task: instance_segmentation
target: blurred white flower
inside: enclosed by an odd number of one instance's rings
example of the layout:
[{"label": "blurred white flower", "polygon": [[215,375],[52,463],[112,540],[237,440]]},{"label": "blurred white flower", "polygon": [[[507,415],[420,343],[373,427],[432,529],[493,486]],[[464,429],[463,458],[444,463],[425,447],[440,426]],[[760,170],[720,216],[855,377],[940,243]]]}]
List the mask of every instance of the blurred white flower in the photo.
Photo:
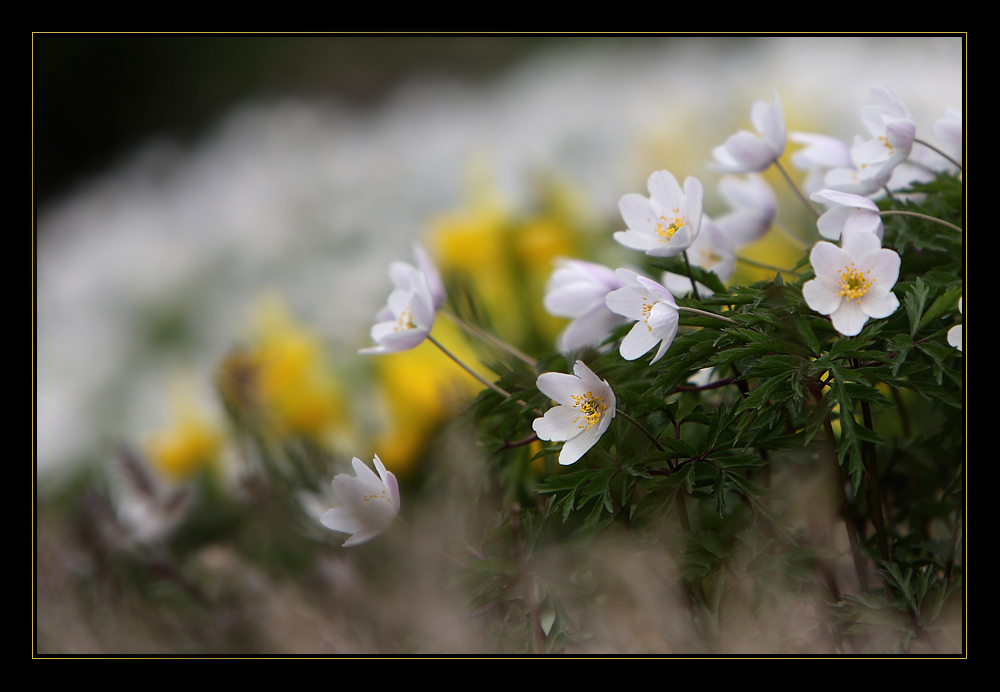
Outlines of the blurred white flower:
[{"label": "blurred white flower", "polygon": [[786,129],[782,106],[776,92],[773,92],[774,100],[770,105],[763,100],[754,101],[751,108],[751,120],[756,130],[756,134],[742,130],[729,137],[725,143],[714,148],[713,153],[716,163],[709,163],[708,167],[714,170],[731,173],[744,173],[764,171],[783,154],[787,143]]},{"label": "blurred white flower", "polygon": [[880,186],[887,183],[894,168],[906,160],[911,152],[916,132],[916,125],[907,107],[889,87],[883,88],[872,87],[871,92],[879,104],[864,106],[861,110],[862,120],[873,138],[854,145],[851,151],[852,160],[858,172],[858,182],[881,181]]},{"label": "blurred white flower", "polygon": [[933,130],[937,138],[942,142],[944,150],[961,165],[962,163],[963,127],[961,110],[948,106],[945,110],[945,116],[934,123]]},{"label": "blurred white flower", "polygon": [[777,200],[769,184],[758,173],[743,177],[725,176],[718,185],[718,192],[732,211],[714,220],[716,226],[727,234],[734,251],[763,237],[769,229],[777,213]]},{"label": "blurred white flower", "polygon": [[399,512],[400,498],[397,480],[394,475],[386,469],[376,454],[374,463],[378,471],[378,476],[359,459],[354,457],[352,463],[356,475],[339,474],[332,481],[333,491],[343,506],[329,510],[321,516],[321,524],[334,531],[353,534],[342,546],[348,547],[366,542],[388,529]]},{"label": "blurred white flower", "polygon": [[[960,324],[949,329],[947,336],[947,340],[950,345],[956,348],[960,351],[963,351],[963,326]],[[958,308],[960,313],[962,313],[962,299],[960,298],[958,302]]]},{"label": "blurred white flower", "polygon": [[891,290],[897,280],[901,257],[891,249],[882,249],[880,240],[873,232],[846,233],[842,239],[842,248],[826,241],[817,242],[809,256],[816,278],[803,285],[802,295],[811,309],[823,315],[830,315],[835,329],[841,334],[847,336],[857,335],[869,318],[886,318],[898,308],[899,302]]},{"label": "blurred white flower", "polygon": [[626,247],[642,251],[651,256],[668,257],[679,254],[688,248],[698,234],[701,222],[703,190],[700,181],[692,177],[686,178],[683,191],[675,178],[669,171],[656,171],[648,179],[649,198],[633,193],[623,196],[619,203],[619,208],[629,230],[614,233],[615,240]]},{"label": "blurred white flower", "polygon": [[610,310],[604,301],[608,293],[621,287],[621,282],[613,270],[603,265],[577,260],[559,260],[558,265],[549,280],[543,306],[552,315],[575,319],[560,336],[558,346],[560,351],[566,352],[600,345],[615,327],[624,322],[623,318]]},{"label": "blurred white flower", "polygon": [[650,364],[654,363],[665,354],[677,332],[679,316],[675,299],[665,287],[652,280],[626,269],[617,269],[616,273],[624,287],[607,295],[606,302],[611,310],[637,322],[623,340],[619,351],[625,360],[634,360],[642,356],[659,343],[660,347]]},{"label": "blurred white flower", "polygon": [[553,372],[541,374],[537,379],[538,390],[560,404],[546,412],[542,418],[535,419],[532,426],[539,438],[545,440],[566,441],[559,455],[558,462],[562,465],[572,464],[582,457],[600,438],[607,429],[616,412],[616,398],[608,382],[597,377],[583,362],[578,360],[574,366],[574,375]]},{"label": "blurred white flower", "polygon": [[380,345],[359,350],[360,354],[379,354],[392,353],[412,349],[421,344],[430,332],[435,318],[435,305],[426,275],[421,271],[408,264],[394,261],[390,266],[389,275],[396,289],[390,294],[386,307],[377,315],[377,323],[371,328],[371,338]]},{"label": "blurred white flower", "polygon": [[830,170],[840,168],[848,170],[855,170],[850,154],[851,148],[847,143],[832,137],[815,133],[793,132],[788,135],[792,141],[806,146],[793,154],[791,160],[793,165],[809,173],[802,187],[808,195],[825,187],[824,177]]},{"label": "blurred white flower", "polygon": [[858,231],[873,232],[882,240],[884,231],[878,206],[868,198],[848,193],[826,189],[811,195],[811,200],[831,206],[818,220],[817,225],[820,235],[831,240],[839,240],[843,234]]},{"label": "blurred white flower", "polygon": [[[732,275],[735,268],[735,254],[730,236],[720,228],[717,222],[705,217],[703,221],[702,231],[688,250],[688,257],[691,264],[715,273],[722,282],[726,283]],[[664,286],[675,296],[684,296],[691,293],[691,281],[688,276],[665,272],[662,277]],[[699,296],[713,295],[714,291],[696,281]]]},{"label": "blurred white flower", "polygon": [[439,309],[444,303],[446,299],[446,294],[440,274],[437,268],[426,249],[419,243],[413,243],[413,249],[419,269],[425,276],[432,300],[433,306],[435,311]]}]

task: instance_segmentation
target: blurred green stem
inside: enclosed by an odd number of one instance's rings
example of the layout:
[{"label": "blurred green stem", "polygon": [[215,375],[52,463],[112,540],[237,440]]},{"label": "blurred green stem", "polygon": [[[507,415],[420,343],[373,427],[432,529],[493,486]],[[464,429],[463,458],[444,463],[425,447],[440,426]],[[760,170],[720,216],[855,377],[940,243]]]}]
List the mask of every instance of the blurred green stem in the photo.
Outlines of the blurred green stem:
[{"label": "blurred green stem", "polygon": [[491,389],[505,398],[510,398],[511,394],[506,391],[495,384],[485,379],[461,361],[428,333],[427,339],[441,350],[447,356],[478,381],[485,386]]}]

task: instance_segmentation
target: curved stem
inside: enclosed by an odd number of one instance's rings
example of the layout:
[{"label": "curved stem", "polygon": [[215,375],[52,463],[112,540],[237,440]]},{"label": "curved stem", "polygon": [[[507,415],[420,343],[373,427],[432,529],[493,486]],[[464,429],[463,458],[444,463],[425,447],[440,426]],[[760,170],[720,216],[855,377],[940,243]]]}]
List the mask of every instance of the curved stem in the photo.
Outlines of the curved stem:
[{"label": "curved stem", "polygon": [[772,225],[780,230],[791,240],[803,249],[811,246],[808,242],[776,220],[773,220]]},{"label": "curved stem", "polygon": [[620,416],[633,425],[645,435],[660,452],[665,452],[664,448],[660,445],[654,436],[648,431],[637,421],[619,408],[615,407],[616,415]]},{"label": "curved stem", "polygon": [[914,212],[891,210],[889,211],[880,211],[878,215],[883,216],[899,215],[902,216],[909,216],[933,222],[947,227],[957,232],[962,233],[963,231],[961,228],[950,223],[934,217]]},{"label": "curved stem", "polygon": [[446,316],[462,329],[467,332],[506,351],[534,369],[536,366],[536,361],[523,352],[494,335],[474,325],[470,325],[451,312],[443,309],[439,311]]},{"label": "curved stem", "polygon": [[812,203],[800,190],[791,179],[779,161],[775,160],[774,164],[798,197],[817,218],[821,217],[821,212]]},{"label": "curved stem", "polygon": [[797,276],[801,276],[801,273],[796,271],[785,269],[762,263],[739,256],[736,256],[736,260],[742,263],[764,269],[772,270],[781,273],[785,273]]},{"label": "curved stem", "polygon": [[482,384],[487,387],[506,398],[510,398],[510,394],[495,384],[487,380],[473,370],[460,360],[430,335],[428,333],[427,339],[441,350],[447,356],[451,359],[469,374]]},{"label": "curved stem", "polygon": [[687,252],[686,250],[682,252],[688,271],[688,277],[691,282],[692,287],[693,297],[700,302],[700,298],[693,275]]},{"label": "curved stem", "polygon": [[965,172],[961,164],[947,154],[936,147],[918,138],[914,138],[914,142],[922,145],[930,149],[945,158],[958,168],[959,170]]},{"label": "curved stem", "polygon": [[734,325],[738,325],[738,322],[729,318],[707,311],[702,310],[685,306],[677,306],[678,311],[688,312],[704,316],[711,317],[727,322]]}]

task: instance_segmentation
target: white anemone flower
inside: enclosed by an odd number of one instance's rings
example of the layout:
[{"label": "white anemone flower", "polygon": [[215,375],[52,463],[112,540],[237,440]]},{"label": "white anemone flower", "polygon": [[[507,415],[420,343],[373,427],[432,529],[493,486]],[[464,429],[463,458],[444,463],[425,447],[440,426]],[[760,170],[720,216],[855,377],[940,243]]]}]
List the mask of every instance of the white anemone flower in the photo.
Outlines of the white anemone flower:
[{"label": "white anemone flower", "polygon": [[409,350],[421,344],[431,331],[435,316],[435,308],[434,299],[425,274],[407,263],[393,262],[390,266],[389,275],[396,288],[390,295],[386,306],[377,316],[377,321],[371,330],[371,338],[379,345],[359,350],[361,354],[384,354]]},{"label": "white anemone flower", "polygon": [[634,360],[642,356],[659,343],[660,347],[650,364],[655,363],[665,354],[677,332],[679,315],[675,299],[668,289],[656,282],[626,269],[618,269],[616,273],[624,287],[609,293],[606,299],[607,306],[614,312],[637,322],[623,340],[620,347],[620,355],[627,360]]},{"label": "white anemone flower", "polygon": [[[717,222],[705,217],[701,232],[688,251],[688,257],[691,264],[712,272],[725,284],[733,274],[735,267],[735,254],[732,241],[728,233],[723,230]],[[675,296],[684,296],[691,293],[691,279],[687,276],[664,271],[662,278],[663,285]],[[699,296],[713,295],[713,291],[699,282],[696,282]]]},{"label": "white anemone flower", "polygon": [[426,278],[428,287],[431,294],[433,306],[435,311],[443,305],[446,299],[446,294],[440,274],[437,268],[426,249],[420,243],[414,243],[413,247],[413,251],[417,261],[417,265]]},{"label": "white anemone flower", "polygon": [[792,164],[808,173],[802,187],[808,195],[825,187],[824,180],[826,175],[830,170],[839,169],[854,170],[854,165],[850,155],[851,147],[843,141],[826,135],[800,132],[791,132],[788,137],[794,142],[805,145],[805,147],[794,153],[791,158]]},{"label": "white anemone flower", "polygon": [[621,287],[621,282],[612,269],[599,264],[577,260],[561,259],[549,280],[544,301],[544,308],[552,315],[575,319],[560,336],[558,342],[559,351],[565,352],[599,346],[624,319],[610,310],[604,301],[608,293]]},{"label": "white anemone flower", "polygon": [[656,171],[648,179],[649,198],[635,193],[624,195],[619,202],[619,208],[629,230],[614,233],[615,240],[626,247],[642,251],[651,256],[668,257],[679,254],[688,248],[697,236],[701,226],[703,190],[701,182],[692,177],[686,178],[683,191],[675,178],[669,171]]},{"label": "white anemone flower", "polygon": [[729,173],[763,172],[783,154],[787,143],[786,129],[782,106],[776,92],[773,92],[774,100],[770,105],[763,100],[754,101],[751,108],[751,121],[756,129],[756,133],[741,130],[728,138],[724,144],[716,147],[712,153],[717,163],[709,163],[708,168]]},{"label": "white anemone flower", "polygon": [[891,290],[897,280],[901,257],[891,249],[882,249],[878,236],[868,232],[846,233],[842,239],[842,248],[825,241],[818,242],[811,251],[810,259],[816,278],[803,285],[802,295],[811,309],[823,315],[830,315],[835,329],[844,336],[856,336],[869,318],[886,318],[899,307],[899,301]]},{"label": "white anemone flower", "polygon": [[328,510],[321,516],[321,524],[334,531],[352,534],[342,547],[348,547],[366,542],[387,530],[398,514],[400,507],[400,498],[397,480],[393,474],[387,471],[379,458],[375,454],[374,463],[378,471],[378,476],[356,456],[352,462],[355,475],[339,474],[332,481],[334,493],[343,506]]},{"label": "white anemone flower", "polygon": [[[947,340],[950,345],[956,348],[960,351],[963,351],[963,326],[961,324],[951,327],[947,334]],[[960,298],[958,302],[958,308],[960,313],[962,313],[962,299]]]},{"label": "white anemone flower", "polygon": [[864,106],[861,110],[862,121],[873,138],[854,145],[851,152],[852,160],[858,172],[858,182],[881,181],[882,185],[888,181],[894,168],[908,159],[911,152],[916,132],[916,125],[907,107],[889,87],[883,88],[872,87],[871,92],[879,104]]},{"label": "white anemone flower", "polygon": [[831,240],[839,240],[843,234],[858,231],[875,233],[881,241],[883,237],[884,229],[877,204],[865,197],[829,189],[826,189],[811,195],[811,200],[831,206],[817,221],[817,227],[821,236]]},{"label": "white anemone flower", "polygon": [[963,133],[962,110],[951,107],[945,107],[945,116],[934,123],[933,130],[938,139],[943,143],[945,151],[960,164],[962,164],[962,155]]},{"label": "white anemone flower", "polygon": [[760,174],[751,174],[744,177],[726,176],[720,181],[717,190],[732,211],[714,220],[715,225],[729,236],[734,250],[760,239],[769,229],[777,213],[777,198],[769,185]]},{"label": "white anemone flower", "polygon": [[597,442],[607,429],[616,412],[616,398],[608,382],[597,377],[583,362],[578,360],[574,366],[574,375],[553,372],[541,374],[537,379],[537,388],[544,394],[559,404],[546,412],[543,417],[534,420],[532,426],[538,437],[543,440],[566,441],[557,459],[562,466],[575,463]]}]

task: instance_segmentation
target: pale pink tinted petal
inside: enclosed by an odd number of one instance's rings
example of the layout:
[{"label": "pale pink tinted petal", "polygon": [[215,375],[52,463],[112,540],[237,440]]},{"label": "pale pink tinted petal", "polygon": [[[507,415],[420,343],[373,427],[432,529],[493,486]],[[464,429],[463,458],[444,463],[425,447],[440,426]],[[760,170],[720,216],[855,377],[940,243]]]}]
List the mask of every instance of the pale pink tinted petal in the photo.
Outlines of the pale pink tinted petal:
[{"label": "pale pink tinted petal", "polygon": [[367,486],[382,486],[382,479],[374,473],[366,464],[356,457],[352,458],[352,466],[355,472],[356,477]]},{"label": "pale pink tinted petal", "polygon": [[638,194],[631,193],[623,196],[619,203],[619,209],[628,229],[634,231],[639,231],[652,234],[658,221],[657,215],[648,198]]},{"label": "pale pink tinted petal", "polygon": [[810,280],[804,284],[802,291],[804,298],[811,309],[823,315],[827,315],[831,314],[838,309],[842,300],[835,291],[818,280]]},{"label": "pale pink tinted petal", "polygon": [[539,390],[551,399],[562,405],[573,406],[573,396],[580,396],[586,393],[586,388],[578,377],[568,374],[551,372],[540,374],[536,381],[536,385]]},{"label": "pale pink tinted petal", "polygon": [[733,135],[727,140],[726,147],[734,159],[743,165],[746,172],[761,172],[770,166],[777,156],[768,143],[762,138],[745,131],[741,131]]},{"label": "pale pink tinted petal", "polygon": [[908,120],[898,120],[888,124],[886,128],[886,136],[890,144],[894,147],[908,152],[912,147],[915,136],[915,123]]},{"label": "pale pink tinted petal", "polygon": [[653,298],[657,301],[661,301],[676,308],[676,302],[672,294],[661,285],[651,279],[642,276],[638,276],[637,281],[649,294]]},{"label": "pale pink tinted petal", "polygon": [[844,250],[831,243],[820,241],[813,248],[810,254],[810,262],[817,277],[833,277],[834,282],[839,272],[848,264]]},{"label": "pale pink tinted petal", "polygon": [[578,435],[581,429],[578,420],[581,412],[571,406],[561,405],[548,410],[542,418],[533,419],[532,427],[540,439],[557,441],[570,439]]},{"label": "pale pink tinted petal", "polygon": [[662,170],[652,173],[649,178],[647,186],[651,197],[667,210],[683,206],[684,198],[680,186],[675,177],[668,171]]},{"label": "pale pink tinted petal", "polygon": [[[854,209],[841,206],[834,206],[823,214],[817,221],[817,227],[821,236],[833,240],[839,239],[843,231],[843,229],[848,217],[854,212]],[[811,197],[816,201],[818,194]]]},{"label": "pale pink tinted petal", "polygon": [[748,172],[745,166],[734,158],[727,148],[725,143],[714,148],[712,153],[716,163],[710,163],[706,166],[712,170],[733,173],[744,173]]},{"label": "pale pink tinted petal", "polygon": [[580,317],[570,324],[563,333],[560,339],[560,351],[570,351],[599,346],[617,326],[625,322],[625,318],[613,312],[603,304],[590,312]]},{"label": "pale pink tinted petal", "polygon": [[686,209],[686,215],[694,236],[698,234],[700,228],[703,209],[703,187],[701,183],[698,179],[690,176],[686,178],[684,186]]},{"label": "pale pink tinted petal", "polygon": [[660,337],[654,334],[644,321],[639,321],[626,336],[623,340],[620,347],[620,353],[623,358],[630,361],[639,358],[650,350],[660,341]]},{"label": "pale pink tinted petal", "polygon": [[414,243],[413,250],[415,255],[420,269],[424,273],[433,302],[433,306],[435,310],[441,307],[446,299],[446,292],[439,272],[437,268],[426,249],[420,243]]},{"label": "pale pink tinted petal", "polygon": [[[845,255],[855,261],[860,258],[879,252],[881,248],[881,243],[878,237],[873,234],[851,234],[844,238],[842,242],[843,251]],[[860,261],[858,269],[869,269],[869,265],[861,266]]]},{"label": "pale pink tinted petal", "polygon": [[644,319],[644,307],[645,303],[642,296],[634,288],[626,287],[612,292],[607,295],[605,301],[608,309],[617,314],[633,320],[640,320]]},{"label": "pale pink tinted petal", "polygon": [[567,317],[578,317],[592,310],[595,304],[602,305],[607,294],[610,290],[605,285],[592,283],[574,282],[549,291],[543,299],[543,305],[550,314]]},{"label": "pale pink tinted petal", "polygon": [[843,335],[848,336],[853,336],[859,333],[869,318],[861,308],[858,303],[852,300],[843,300],[839,309],[834,312],[831,317],[836,330]]},{"label": "pale pink tinted petal", "polygon": [[345,507],[339,507],[327,511],[321,517],[320,521],[327,528],[335,531],[353,534],[357,532],[362,528],[362,524],[359,518],[351,511]]},{"label": "pale pink tinted petal", "polygon": [[883,249],[863,257],[858,261],[857,266],[860,270],[870,272],[869,277],[874,281],[877,288],[883,291],[889,291],[897,281],[900,264],[900,256],[894,251],[887,249]]},{"label": "pale pink tinted petal", "polygon": [[871,212],[867,210],[854,210],[847,218],[843,227],[843,232],[845,235],[856,232],[873,233],[881,240],[884,232],[881,218],[877,212]]},{"label": "pale pink tinted petal", "polygon": [[642,290],[641,285],[638,281],[639,274],[637,272],[624,268],[620,268],[615,271],[616,276],[622,283],[624,287],[629,287],[638,291]]},{"label": "pale pink tinted petal", "polygon": [[815,201],[857,208],[862,208],[877,212],[879,207],[871,200],[860,195],[852,194],[830,189],[825,189],[811,195],[811,199]]},{"label": "pale pink tinted petal", "polygon": [[647,252],[660,247],[660,242],[656,236],[651,233],[642,233],[632,230],[621,232],[615,232],[613,238],[620,244],[631,249]]}]

